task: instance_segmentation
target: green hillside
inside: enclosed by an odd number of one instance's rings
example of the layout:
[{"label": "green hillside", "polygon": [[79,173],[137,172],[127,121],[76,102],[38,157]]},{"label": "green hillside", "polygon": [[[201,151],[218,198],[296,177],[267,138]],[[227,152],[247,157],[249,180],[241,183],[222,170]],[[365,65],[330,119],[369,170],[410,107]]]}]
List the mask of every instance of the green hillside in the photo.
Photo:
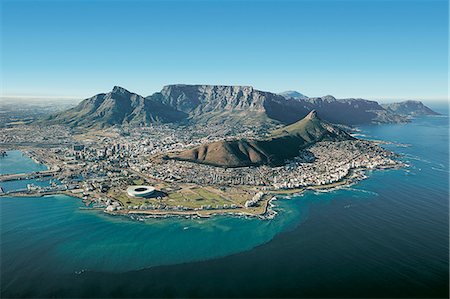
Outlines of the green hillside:
[{"label": "green hillside", "polygon": [[299,150],[319,141],[326,140],[335,141],[353,139],[349,134],[319,119],[315,111],[311,111],[305,118],[293,124],[272,132],[268,138],[258,140],[254,139],[243,139],[228,141],[218,141],[202,145],[195,148],[172,154],[169,158],[224,167],[237,167],[263,165],[278,166],[284,164],[287,159],[291,159],[298,156]]}]

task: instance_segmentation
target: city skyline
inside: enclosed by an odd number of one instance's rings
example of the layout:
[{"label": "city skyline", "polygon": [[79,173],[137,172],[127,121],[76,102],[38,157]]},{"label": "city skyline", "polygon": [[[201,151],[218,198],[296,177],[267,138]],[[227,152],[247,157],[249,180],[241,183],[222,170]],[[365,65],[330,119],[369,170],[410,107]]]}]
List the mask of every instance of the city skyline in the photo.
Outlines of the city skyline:
[{"label": "city skyline", "polygon": [[274,92],[297,90],[308,96],[315,97],[330,94],[338,98],[356,97],[378,100],[416,99],[423,100],[444,100],[448,98],[448,27],[448,3],[444,1],[323,1],[230,1],[197,1],[186,3],[179,1],[79,1],[3,1],[2,6],[2,66],[3,97],[38,97],[83,99],[98,93],[109,91],[115,84],[145,96],[161,90],[164,85],[179,83],[190,84],[251,85],[256,89]]}]

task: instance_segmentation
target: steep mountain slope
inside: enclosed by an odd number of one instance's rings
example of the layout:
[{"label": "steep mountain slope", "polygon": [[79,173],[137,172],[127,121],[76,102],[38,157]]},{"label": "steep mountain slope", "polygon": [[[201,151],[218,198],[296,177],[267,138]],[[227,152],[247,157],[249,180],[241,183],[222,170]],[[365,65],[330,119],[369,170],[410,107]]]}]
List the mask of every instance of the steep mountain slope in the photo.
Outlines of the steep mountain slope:
[{"label": "steep mountain slope", "polygon": [[189,119],[194,122],[215,123],[241,123],[249,125],[259,126],[277,122],[293,122],[306,115],[307,111],[293,99],[287,100],[283,97],[273,93],[256,90],[250,86],[195,85],[185,85],[180,84],[165,86],[161,92],[146,98],[154,98],[156,95],[161,97],[162,103],[189,115]]},{"label": "steep mountain slope", "polygon": [[141,96],[130,92],[122,87],[115,86],[111,92],[99,94],[84,100],[77,106],[66,111],[61,112],[51,116],[43,121],[50,123],[66,124],[73,127],[96,128],[102,128],[114,125],[145,125],[154,122],[162,122],[177,121],[184,118],[185,114],[170,107],[158,101],[147,100]]},{"label": "steep mountain slope", "polygon": [[439,115],[439,114],[423,104],[422,102],[418,101],[414,101],[408,100],[410,101],[406,101],[395,103],[385,104],[381,105],[387,110],[393,113],[400,115],[409,116],[432,115]]},{"label": "steep mountain slope", "polygon": [[250,86],[193,85],[183,85],[169,85],[164,87],[160,94],[163,103],[177,110],[187,113],[191,121],[209,123],[238,122],[258,126],[269,123],[278,122],[284,124],[293,123],[301,119],[311,110],[317,110],[323,119],[333,123],[349,125],[372,123],[379,123],[402,122],[407,121],[405,118],[385,109],[376,102],[362,99],[336,99],[331,96],[315,98],[301,98],[285,97],[274,93],[257,90]]},{"label": "steep mountain slope", "polygon": [[299,154],[299,150],[319,141],[326,140],[332,141],[347,140],[354,139],[344,131],[335,127],[330,124],[319,119],[315,111],[311,111],[305,118],[293,124],[273,132],[268,138],[259,140],[253,139],[243,139],[228,141],[219,141],[199,146],[198,147],[169,155],[168,158],[225,167],[239,167],[265,164],[273,166],[283,165],[287,159],[291,159],[295,157]]},{"label": "steep mountain slope", "polygon": [[258,111],[263,112],[263,103],[268,94],[262,92],[256,91],[250,86],[232,86],[210,85],[185,85],[179,84],[177,85],[170,85],[163,87],[161,93],[164,97],[162,101],[178,110],[188,113],[192,116],[197,116],[208,112],[237,109],[238,110],[250,109],[254,111]]}]

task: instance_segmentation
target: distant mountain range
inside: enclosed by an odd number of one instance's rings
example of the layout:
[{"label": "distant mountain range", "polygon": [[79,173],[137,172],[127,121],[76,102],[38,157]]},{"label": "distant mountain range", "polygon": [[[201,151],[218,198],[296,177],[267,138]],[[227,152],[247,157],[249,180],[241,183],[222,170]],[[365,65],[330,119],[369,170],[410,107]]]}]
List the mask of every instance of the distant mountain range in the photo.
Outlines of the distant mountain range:
[{"label": "distant mountain range", "polygon": [[99,94],[84,100],[74,108],[52,115],[41,121],[45,123],[62,124],[80,128],[101,128],[117,125],[141,126],[153,123],[193,123],[245,125],[255,127],[270,127],[277,124],[291,124],[303,118],[312,110],[316,110],[323,119],[332,123],[348,125],[379,123],[406,122],[408,115],[437,114],[421,103],[412,105],[407,102],[387,105],[383,107],[376,102],[362,99],[336,99],[331,96],[308,98],[297,92],[287,92],[283,95],[257,90],[250,86],[196,85],[177,84],[165,86],[161,91],[144,98],[121,87],[115,86],[111,92]]},{"label": "distant mountain range", "polygon": [[409,100],[410,101],[405,101],[398,103],[383,104],[382,107],[391,112],[399,115],[408,116],[432,115],[437,115],[439,114],[423,104],[422,102]]},{"label": "distant mountain range", "polygon": [[272,132],[269,137],[262,139],[242,139],[227,141],[226,140],[218,141],[203,145],[177,153],[170,154],[166,158],[193,162],[223,167],[236,167],[265,165],[276,166],[283,165],[287,159],[291,159],[299,155],[299,150],[319,141],[338,141],[355,139],[344,131],[320,119],[314,110],[301,120],[295,123]]}]

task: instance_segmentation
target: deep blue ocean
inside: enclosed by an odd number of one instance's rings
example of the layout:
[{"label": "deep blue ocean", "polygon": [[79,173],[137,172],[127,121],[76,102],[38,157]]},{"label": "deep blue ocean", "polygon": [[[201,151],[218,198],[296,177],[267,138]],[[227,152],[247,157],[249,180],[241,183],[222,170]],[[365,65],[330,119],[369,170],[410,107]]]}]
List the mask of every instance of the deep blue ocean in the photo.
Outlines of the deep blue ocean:
[{"label": "deep blue ocean", "polygon": [[[302,195],[276,201],[278,215],[272,220],[223,216],[197,220],[174,218],[136,222],[123,217],[108,216],[99,211],[85,209],[80,200],[66,196],[50,196],[38,198],[0,197],[1,233],[1,297],[448,297],[449,261],[449,159],[448,116],[441,116],[416,118],[412,123],[361,127],[363,138],[384,140],[394,142],[384,146],[402,155],[401,159],[411,166],[398,170],[373,171],[368,173],[369,178],[353,186],[330,192],[307,192]],[[21,155],[9,155],[9,160],[0,161],[0,173],[24,171]],[[30,166],[29,171],[41,166]],[[447,114],[447,110],[438,110]]]}]

